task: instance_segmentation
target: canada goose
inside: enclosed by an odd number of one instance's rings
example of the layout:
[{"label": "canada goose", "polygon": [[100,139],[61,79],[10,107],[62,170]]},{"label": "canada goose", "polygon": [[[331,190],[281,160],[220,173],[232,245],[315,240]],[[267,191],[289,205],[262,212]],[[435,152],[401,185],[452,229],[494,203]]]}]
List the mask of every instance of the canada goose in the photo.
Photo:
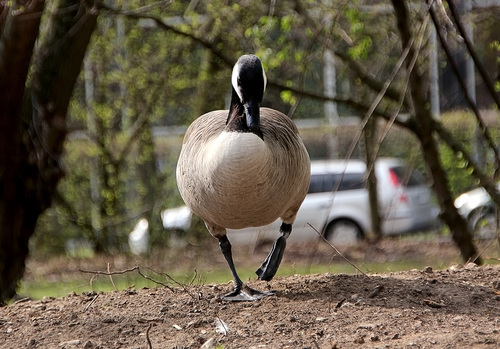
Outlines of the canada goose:
[{"label": "canada goose", "polygon": [[235,229],[264,226],[281,217],[280,237],[275,241],[271,251],[256,273],[259,279],[268,281],[272,279],[278,268],[298,210],[307,192],[310,179],[310,162],[308,154],[296,127],[289,117],[273,109],[260,108],[266,85],[266,77],[259,58],[253,55],[243,55],[237,61],[232,72],[232,98],[229,110],[212,111],[197,118],[189,127],[185,135],[176,171],[177,182],[182,198],[195,214],[203,219],[208,230],[219,242],[220,248],[228,264],[234,279],[234,291],[224,296],[223,300],[235,301],[260,299],[273,293],[254,290],[243,284],[236,271],[233,261],[230,243],[226,235],[226,228]]}]

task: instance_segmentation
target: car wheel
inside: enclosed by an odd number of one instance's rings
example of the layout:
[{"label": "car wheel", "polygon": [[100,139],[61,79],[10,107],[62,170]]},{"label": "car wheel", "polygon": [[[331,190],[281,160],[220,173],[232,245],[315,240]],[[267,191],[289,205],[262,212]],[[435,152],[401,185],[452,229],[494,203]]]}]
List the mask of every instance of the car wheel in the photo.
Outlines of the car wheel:
[{"label": "car wheel", "polygon": [[475,222],[473,229],[473,234],[476,239],[491,239],[497,236],[498,232],[497,219],[495,212],[491,212],[480,216]]},{"label": "car wheel", "polygon": [[340,219],[329,224],[325,232],[325,236],[328,241],[335,246],[340,245],[350,245],[355,244],[363,237],[363,233],[359,227],[355,222],[348,219]]}]

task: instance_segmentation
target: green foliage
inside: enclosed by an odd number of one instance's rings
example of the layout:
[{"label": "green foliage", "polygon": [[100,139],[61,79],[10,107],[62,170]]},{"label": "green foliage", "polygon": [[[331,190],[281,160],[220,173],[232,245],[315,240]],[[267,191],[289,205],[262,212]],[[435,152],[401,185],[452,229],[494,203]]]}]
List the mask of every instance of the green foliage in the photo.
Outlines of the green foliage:
[{"label": "green foliage", "polygon": [[[374,92],[352,67],[362,67],[372,79],[384,83],[399,57],[401,49],[391,13],[374,13],[359,10],[366,2],[324,3],[305,1],[255,2],[247,0],[234,3],[221,0],[212,1],[153,3],[143,0],[113,2],[115,7],[160,17],[185,35],[159,28],[137,19],[102,11],[70,108],[68,129],[80,131],[70,135],[64,159],[67,174],[59,186],[59,197],[39,222],[33,247],[62,253],[67,239],[86,239],[99,249],[110,252],[126,250],[127,235],[142,216],[150,220],[151,244],[164,244],[168,234],[163,231],[159,217],[161,209],[182,204],[175,184],[175,167],[182,136],[159,136],[154,134],[155,126],[162,126],[172,131],[174,125],[187,125],[204,111],[225,108],[230,90],[231,62],[244,53],[256,53],[261,59],[269,80],[290,88],[302,89],[311,94],[324,95],[323,69],[325,49],[341,53],[335,60],[338,97],[368,105],[374,98]],[[313,159],[331,156],[330,148],[335,146],[339,157],[347,156],[358,133],[355,127],[341,125],[333,132],[328,128],[301,131]],[[324,119],[324,105],[320,100],[302,96],[289,90],[278,89],[271,84],[267,89],[263,104],[285,112],[293,110],[293,119]],[[381,143],[378,155],[403,157],[421,169],[425,169],[418,142],[411,132],[394,126]],[[466,165],[443,145],[440,152],[453,192],[457,194],[475,184]],[[447,128],[469,148],[474,125],[470,116],[442,116]],[[342,116],[359,116],[364,113],[340,102],[337,108]],[[390,84],[393,89],[403,91],[406,82],[402,73]],[[384,97],[380,109],[391,111],[395,102]],[[356,146],[353,157],[362,157],[362,146]],[[490,46],[498,51],[497,41]]]},{"label": "green foliage", "polygon": [[[500,68],[500,42],[496,40],[494,40],[490,45],[490,47],[493,51],[497,53],[496,63]],[[496,92],[500,92],[500,77],[499,75],[494,83],[495,85],[495,90]]]}]

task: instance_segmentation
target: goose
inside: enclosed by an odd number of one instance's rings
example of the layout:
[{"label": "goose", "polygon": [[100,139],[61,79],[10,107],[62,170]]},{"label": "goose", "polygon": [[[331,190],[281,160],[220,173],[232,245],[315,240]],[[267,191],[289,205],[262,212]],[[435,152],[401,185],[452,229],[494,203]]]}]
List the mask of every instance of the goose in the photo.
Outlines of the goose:
[{"label": "goose", "polygon": [[296,127],[289,117],[276,110],[260,107],[266,85],[266,76],[259,58],[254,55],[243,55],[237,60],[231,75],[232,95],[229,110],[218,110],[209,112],[199,117],[188,127],[183,140],[176,171],[177,184],[182,198],[193,213],[202,218],[210,234],[218,240],[220,249],[232,273],[234,290],[221,298],[226,301],[255,301],[274,294],[273,292],[262,292],[246,286],[237,274],[226,229],[237,229],[267,225],[281,218],[280,235],[274,243],[269,254],[256,272],[259,280],[270,281],[277,272],[298,210],[307,193],[310,179],[310,158]]}]

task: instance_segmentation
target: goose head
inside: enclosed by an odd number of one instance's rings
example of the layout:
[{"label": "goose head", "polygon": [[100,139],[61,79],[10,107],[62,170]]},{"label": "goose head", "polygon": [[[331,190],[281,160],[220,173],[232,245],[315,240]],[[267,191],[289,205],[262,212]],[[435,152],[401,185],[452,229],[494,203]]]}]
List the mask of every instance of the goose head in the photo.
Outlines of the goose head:
[{"label": "goose head", "polygon": [[260,129],[260,106],[266,86],[267,80],[260,59],[254,55],[243,55],[238,60],[233,68],[231,81],[232,85],[232,95],[227,124],[234,123],[234,127],[239,131],[256,133],[262,139],[262,133]]}]

